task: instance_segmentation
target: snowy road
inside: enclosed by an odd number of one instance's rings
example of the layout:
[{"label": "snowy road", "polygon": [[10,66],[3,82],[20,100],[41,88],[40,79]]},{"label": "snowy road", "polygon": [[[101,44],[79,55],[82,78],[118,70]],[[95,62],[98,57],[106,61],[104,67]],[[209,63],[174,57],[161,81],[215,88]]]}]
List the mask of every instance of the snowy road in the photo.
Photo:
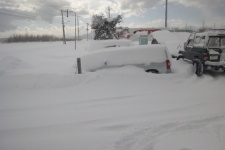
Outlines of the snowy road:
[{"label": "snowy road", "polygon": [[75,70],[73,67],[76,55],[83,55],[86,42],[80,42],[75,53],[72,42],[65,46],[60,43],[6,44],[0,44],[0,149],[5,150],[31,150],[35,149],[50,150],[74,149],[79,150],[184,150],[225,150],[225,95],[224,91],[225,83],[225,73],[216,74],[209,73],[199,78],[193,74],[191,65],[184,61],[177,61],[173,60],[173,74],[151,74],[145,73],[142,69],[132,66],[127,66],[119,68],[114,68],[102,70],[92,73],[88,73],[80,75],[74,74]]}]

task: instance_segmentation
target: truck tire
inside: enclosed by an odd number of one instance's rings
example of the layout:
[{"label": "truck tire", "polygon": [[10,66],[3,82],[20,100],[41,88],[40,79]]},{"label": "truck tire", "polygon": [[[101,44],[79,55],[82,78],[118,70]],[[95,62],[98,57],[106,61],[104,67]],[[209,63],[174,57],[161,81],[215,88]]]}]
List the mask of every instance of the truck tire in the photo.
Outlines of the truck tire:
[{"label": "truck tire", "polygon": [[197,59],[193,61],[194,69],[194,71],[197,76],[201,76],[203,74],[204,70],[204,66],[202,62],[198,59]]}]

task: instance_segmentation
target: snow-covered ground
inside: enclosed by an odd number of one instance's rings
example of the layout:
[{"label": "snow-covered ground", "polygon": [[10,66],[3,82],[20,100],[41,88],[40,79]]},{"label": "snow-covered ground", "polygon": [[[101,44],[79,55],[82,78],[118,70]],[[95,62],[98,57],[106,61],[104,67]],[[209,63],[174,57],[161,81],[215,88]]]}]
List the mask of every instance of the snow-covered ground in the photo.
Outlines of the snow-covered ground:
[{"label": "snow-covered ground", "polygon": [[100,150],[217,150],[225,150],[225,95],[224,91],[225,83],[225,77],[224,73],[208,73],[198,78],[192,71],[192,67],[188,62],[180,60],[181,61],[172,60],[172,74],[156,74],[146,73],[143,69],[132,66],[126,66],[118,68],[105,69],[90,73],[80,74],[82,75],[75,74],[74,64],[78,56],[88,53],[85,47],[89,44],[85,41],[79,41],[77,44],[77,50],[74,49],[74,43],[70,42],[64,45],[60,42],[46,43],[32,43],[0,44],[0,150]]}]

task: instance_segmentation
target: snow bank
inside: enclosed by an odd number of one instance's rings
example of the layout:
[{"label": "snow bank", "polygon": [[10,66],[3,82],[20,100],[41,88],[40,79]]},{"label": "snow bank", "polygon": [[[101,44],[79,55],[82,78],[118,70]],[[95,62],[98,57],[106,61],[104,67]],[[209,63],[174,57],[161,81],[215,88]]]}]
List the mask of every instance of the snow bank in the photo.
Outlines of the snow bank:
[{"label": "snow bank", "polygon": [[100,50],[81,57],[82,72],[83,71],[95,71],[95,70],[103,68],[120,66],[127,65],[134,65],[149,64],[153,62],[164,62],[168,57],[167,50],[166,52],[166,47],[162,45],[145,45],[141,46],[137,45],[139,46],[124,47],[110,48],[106,51],[104,51]]},{"label": "snow bank", "polygon": [[120,39],[122,40],[96,40],[89,42],[89,46],[87,48],[88,51],[92,51],[105,48],[114,47],[119,47],[128,46],[132,46],[134,45],[132,41],[124,39]]}]

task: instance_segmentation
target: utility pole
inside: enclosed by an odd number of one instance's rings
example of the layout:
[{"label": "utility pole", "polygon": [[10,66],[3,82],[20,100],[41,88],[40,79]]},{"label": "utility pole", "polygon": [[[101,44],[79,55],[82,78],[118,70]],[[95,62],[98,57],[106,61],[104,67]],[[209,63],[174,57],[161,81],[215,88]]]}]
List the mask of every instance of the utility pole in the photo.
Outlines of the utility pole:
[{"label": "utility pole", "polygon": [[76,37],[76,12],[73,11],[68,11],[68,8],[67,10],[67,18],[69,13],[69,12],[72,13],[74,13],[75,15],[75,51],[76,49],[76,39],[77,41]]},{"label": "utility pole", "polygon": [[89,24],[87,22],[87,30],[86,28],[87,32],[87,42],[88,40],[88,29],[89,31],[88,26]]},{"label": "utility pole", "polygon": [[62,23],[63,33],[63,44],[66,44],[65,35],[65,29],[63,28],[65,28],[63,14],[63,10],[61,10],[62,19]]},{"label": "utility pole", "polygon": [[168,0],[166,0],[165,13],[165,28],[167,28],[167,10]]},{"label": "utility pole", "polygon": [[108,6],[109,16],[110,19],[110,6]]},{"label": "utility pole", "polygon": [[75,51],[76,49],[76,39],[77,41],[76,36],[76,13],[74,11],[75,15]]},{"label": "utility pole", "polygon": [[79,17],[81,16],[77,16],[78,29],[78,42],[80,38],[79,37]]},{"label": "utility pole", "polygon": [[205,21],[203,19],[202,23],[202,27],[204,30],[205,26]]}]

